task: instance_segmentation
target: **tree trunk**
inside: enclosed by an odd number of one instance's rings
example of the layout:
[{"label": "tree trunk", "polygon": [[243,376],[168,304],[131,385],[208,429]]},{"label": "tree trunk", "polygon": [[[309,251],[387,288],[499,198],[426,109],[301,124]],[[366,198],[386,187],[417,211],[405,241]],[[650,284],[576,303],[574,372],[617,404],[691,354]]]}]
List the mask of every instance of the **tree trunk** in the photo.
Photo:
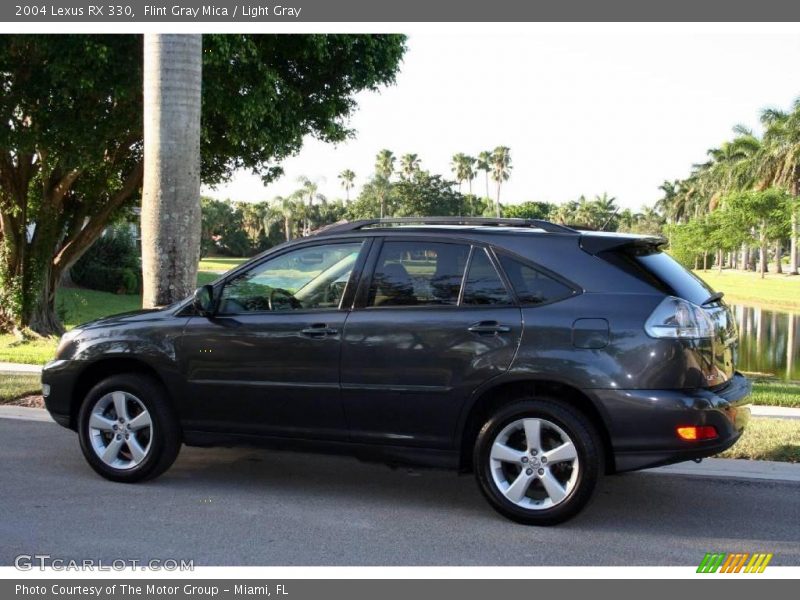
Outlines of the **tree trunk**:
[{"label": "tree trunk", "polygon": [[798,199],[794,197],[791,207],[791,225],[790,248],[790,265],[788,274],[793,275],[798,275],[798,225],[798,209],[797,207]]},{"label": "tree trunk", "polygon": [[766,227],[766,223],[762,222],[761,227],[760,236],[759,259],[759,268],[760,276],[763,280],[766,270],[767,250]]},{"label": "tree trunk", "polygon": [[200,208],[200,147],[202,35],[144,34],[144,119],[145,167],[142,206],[143,307],[163,306],[188,296],[196,286],[200,244],[201,213]]},{"label": "tree trunk", "polygon": [[290,217],[288,216],[284,216],[284,229],[286,240],[286,241],[290,241],[291,239],[291,224]]},{"label": "tree trunk", "polygon": [[783,248],[782,244],[782,240],[776,240],[775,249],[775,257],[776,273],[780,274],[783,272],[781,263],[782,259]]},{"label": "tree trunk", "polygon": [[500,193],[501,187],[501,183],[498,179],[497,184],[497,190],[496,211],[496,217],[499,218],[501,217]]},{"label": "tree trunk", "polygon": [[717,260],[718,271],[721,273],[723,269],[723,262],[724,254],[722,250],[718,248],[717,253],[716,261]]},{"label": "tree trunk", "polygon": [[707,266],[708,252],[706,251],[704,252],[703,253],[703,271],[705,271],[707,270]]},{"label": "tree trunk", "polygon": [[488,199],[490,198],[489,191],[489,174],[488,170],[486,171],[485,172],[485,186],[486,198]]}]

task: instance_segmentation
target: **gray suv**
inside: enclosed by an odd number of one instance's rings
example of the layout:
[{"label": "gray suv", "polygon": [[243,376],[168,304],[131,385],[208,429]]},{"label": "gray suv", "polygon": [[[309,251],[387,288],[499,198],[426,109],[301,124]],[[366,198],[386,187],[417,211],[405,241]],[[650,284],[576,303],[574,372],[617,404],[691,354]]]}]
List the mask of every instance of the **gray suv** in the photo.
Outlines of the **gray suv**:
[{"label": "gray suv", "polygon": [[80,326],[63,336],[55,360],[45,367],[42,378],[47,407],[57,422],[76,431],[87,462],[103,477],[130,483],[160,475],[174,462],[181,444],[200,446],[242,444],[352,454],[367,460],[448,468],[475,473],[480,489],[494,509],[520,523],[543,525],[565,521],[586,505],[601,474],[634,470],[714,455],[735,443],[746,426],[750,383],[735,370],[737,335],[731,313],[718,294],[663,252],[665,240],[657,237],[579,231],[541,220],[429,218],[361,221],[332,225],[311,236],[277,246],[197,290],[194,297],[167,307],[106,318]]}]

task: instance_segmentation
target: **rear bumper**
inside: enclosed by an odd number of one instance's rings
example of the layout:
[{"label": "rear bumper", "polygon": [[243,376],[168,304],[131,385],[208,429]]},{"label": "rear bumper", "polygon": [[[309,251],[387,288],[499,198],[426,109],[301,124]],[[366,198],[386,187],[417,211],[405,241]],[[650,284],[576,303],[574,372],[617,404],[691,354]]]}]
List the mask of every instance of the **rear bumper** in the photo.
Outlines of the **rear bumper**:
[{"label": "rear bumper", "polygon": [[[615,470],[619,472],[635,470],[712,456],[729,448],[739,439],[750,417],[750,411],[746,404],[751,393],[752,383],[738,371],[726,384],[714,389],[678,390],[595,390],[595,395],[609,417],[611,442],[613,450]],[[719,436],[713,440],[685,441],[677,436],[675,429],[680,426],[714,426]]]}]

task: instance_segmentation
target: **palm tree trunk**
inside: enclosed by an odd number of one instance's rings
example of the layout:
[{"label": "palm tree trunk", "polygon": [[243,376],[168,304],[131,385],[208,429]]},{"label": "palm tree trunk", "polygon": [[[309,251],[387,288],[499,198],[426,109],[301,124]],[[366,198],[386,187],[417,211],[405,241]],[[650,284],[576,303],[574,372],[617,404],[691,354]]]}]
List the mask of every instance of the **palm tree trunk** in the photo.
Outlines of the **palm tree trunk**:
[{"label": "palm tree trunk", "polygon": [[141,221],[142,229],[143,307],[166,305],[186,297],[196,286],[200,244],[201,213],[200,206],[200,141],[202,62],[202,35],[144,34],[144,174]]},{"label": "palm tree trunk", "polygon": [[782,244],[782,240],[778,239],[775,244],[775,260],[776,270],[775,272],[779,274],[783,272],[781,263],[782,259],[783,248]]},{"label": "palm tree trunk", "polygon": [[797,197],[792,201],[791,220],[790,254],[790,260],[789,275],[798,275],[798,220]]},{"label": "palm tree trunk", "polygon": [[487,169],[485,172],[485,185],[486,199],[490,198],[489,191],[489,172]]},{"label": "palm tree trunk", "polygon": [[764,279],[766,270],[767,250],[766,227],[766,223],[762,222],[760,230],[760,237],[759,260],[759,266],[760,278]]},{"label": "palm tree trunk", "polygon": [[501,187],[501,183],[498,177],[497,185],[497,189],[496,212],[496,217],[499,218],[501,217],[500,193]]},{"label": "palm tree trunk", "polygon": [[286,241],[290,241],[291,239],[291,223],[290,216],[286,215],[284,217],[284,230]]}]

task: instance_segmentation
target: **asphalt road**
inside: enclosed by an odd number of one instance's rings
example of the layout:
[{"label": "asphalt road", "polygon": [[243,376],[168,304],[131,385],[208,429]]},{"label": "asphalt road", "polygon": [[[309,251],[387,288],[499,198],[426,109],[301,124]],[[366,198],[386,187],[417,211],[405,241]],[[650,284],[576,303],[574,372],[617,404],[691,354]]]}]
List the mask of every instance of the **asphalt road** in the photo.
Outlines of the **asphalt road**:
[{"label": "asphalt road", "polygon": [[111,483],[100,478],[84,463],[75,434],[52,423],[0,419],[0,564],[10,565],[17,554],[45,553],[61,559],[192,559],[199,565],[697,565],[706,552],[773,552],[775,565],[800,565],[800,484],[639,473],[607,477],[591,505],[574,520],[555,528],[530,528],[510,523],[492,511],[480,495],[472,478],[447,472],[395,470],[346,458],[249,449],[183,449],[173,469],[152,483],[130,485]]}]

